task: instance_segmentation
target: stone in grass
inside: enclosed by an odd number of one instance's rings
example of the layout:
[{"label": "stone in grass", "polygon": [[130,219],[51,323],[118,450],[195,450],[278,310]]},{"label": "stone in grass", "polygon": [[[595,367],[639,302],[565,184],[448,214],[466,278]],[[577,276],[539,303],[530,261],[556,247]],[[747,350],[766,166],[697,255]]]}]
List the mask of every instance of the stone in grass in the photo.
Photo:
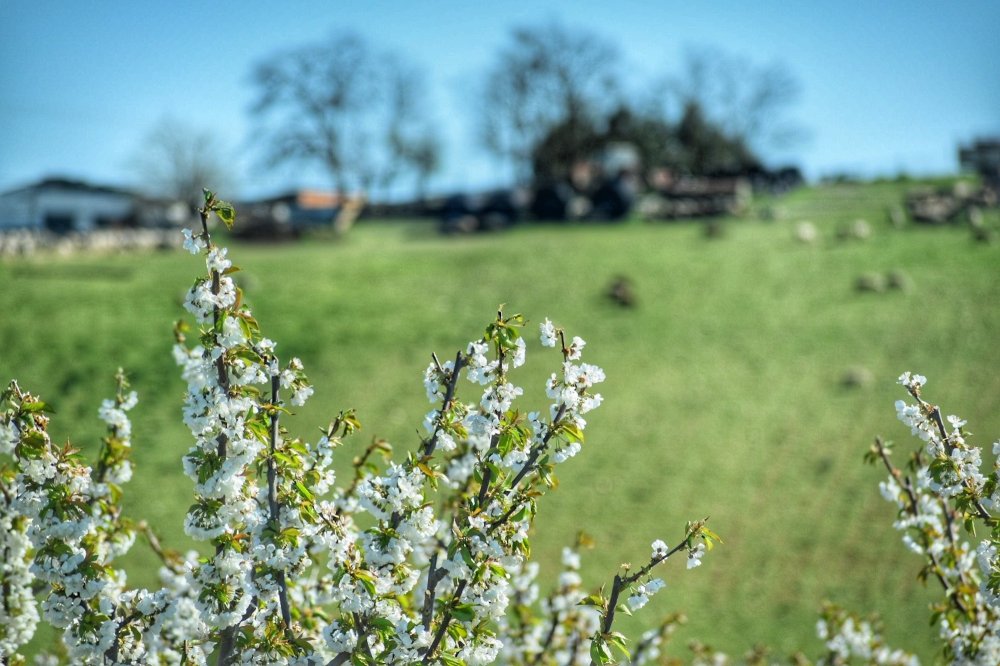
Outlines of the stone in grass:
[{"label": "stone in grass", "polygon": [[855,282],[855,290],[862,292],[869,292],[880,293],[885,291],[887,286],[886,279],[882,274],[874,272],[867,272],[859,276]]},{"label": "stone in grass", "polygon": [[709,239],[719,239],[725,236],[726,230],[726,226],[724,222],[718,219],[711,219],[704,224],[703,232],[705,237]]},{"label": "stone in grass", "polygon": [[970,206],[967,211],[968,223],[974,229],[983,227],[984,223],[983,214],[980,208],[976,206]]},{"label": "stone in grass", "polygon": [[865,219],[856,219],[849,225],[849,237],[858,240],[868,240],[872,234],[872,230],[870,225]]},{"label": "stone in grass", "polygon": [[848,368],[844,371],[841,377],[841,384],[847,388],[860,388],[869,386],[874,383],[875,378],[873,373],[864,366],[856,365]]},{"label": "stone in grass", "polygon": [[867,240],[872,236],[872,231],[871,227],[867,221],[863,219],[856,219],[850,223],[839,227],[837,233],[837,237],[842,240]]},{"label": "stone in grass", "polygon": [[815,244],[819,238],[819,234],[816,227],[812,222],[806,221],[802,221],[795,226],[794,233],[795,240],[804,244]]},{"label": "stone in grass", "polygon": [[619,275],[613,279],[606,293],[609,298],[618,305],[624,307],[634,307],[636,304],[636,299],[635,290],[632,282],[627,276]]},{"label": "stone in grass", "polygon": [[902,291],[903,293],[912,291],[913,287],[913,283],[910,277],[904,272],[900,270],[891,270],[886,276],[886,284],[887,288]]},{"label": "stone in grass", "polygon": [[907,222],[906,214],[902,207],[898,205],[894,205],[889,208],[888,213],[888,218],[891,226],[895,229],[901,229],[905,227]]},{"label": "stone in grass", "polygon": [[996,239],[996,232],[992,229],[984,225],[979,227],[972,227],[972,237],[974,241],[987,244],[993,243]]}]

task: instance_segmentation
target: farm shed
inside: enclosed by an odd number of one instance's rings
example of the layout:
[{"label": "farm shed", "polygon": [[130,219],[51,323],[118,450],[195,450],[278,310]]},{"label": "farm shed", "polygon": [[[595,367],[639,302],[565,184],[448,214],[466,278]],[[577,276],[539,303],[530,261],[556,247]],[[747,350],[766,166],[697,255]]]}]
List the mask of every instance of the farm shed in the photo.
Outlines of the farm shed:
[{"label": "farm shed", "polygon": [[58,233],[67,233],[73,231],[87,231],[98,228],[122,226],[130,220],[134,212],[135,196],[126,190],[108,186],[93,185],[82,181],[62,178],[47,178],[36,183],[0,194],[0,229],[23,229],[46,230]]}]

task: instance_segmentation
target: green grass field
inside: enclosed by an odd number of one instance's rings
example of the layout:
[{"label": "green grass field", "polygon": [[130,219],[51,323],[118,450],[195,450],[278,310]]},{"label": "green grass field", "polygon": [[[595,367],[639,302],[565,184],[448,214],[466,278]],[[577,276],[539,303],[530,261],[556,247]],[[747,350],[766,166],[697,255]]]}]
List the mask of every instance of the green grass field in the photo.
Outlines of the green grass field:
[{"label": "green grass field", "polygon": [[[342,243],[318,238],[287,246],[231,245],[230,253],[265,334],[278,341],[278,353],[302,357],[317,394],[288,426],[309,439],[341,408],[356,407],[365,427],[355,446],[382,435],[400,450],[415,446],[427,404],[420,378],[432,351],[447,356],[479,334],[501,302],[536,323],[547,316],[588,341],[587,357],[607,370],[604,406],[592,415],[583,454],[560,468],[561,487],[542,503],[534,546],[546,572],[554,572],[560,548],[581,528],[594,535],[598,547],[585,554],[584,576],[593,588],[610,579],[618,562],[643,560],[654,537],[676,544],[686,520],[707,517],[726,542],[692,572],[674,563],[661,572],[669,587],[625,627],[633,634],[670,611],[683,610],[691,619],[672,652],[685,656],[684,642],[696,638],[737,656],[756,643],[771,645],[778,656],[800,647],[816,655],[815,614],[823,599],[884,616],[891,641],[932,661],[935,645],[926,604],[938,590],[925,591],[916,579],[921,560],[905,551],[892,525],[893,511],[877,494],[882,472],[862,465],[861,456],[876,434],[906,446],[916,443],[895,419],[893,401],[904,396],[894,379],[905,369],[928,375],[927,398],[964,417],[984,448],[1000,435],[1000,246],[973,242],[966,228],[890,228],[885,207],[899,202],[904,186],[889,183],[809,188],[768,203],[778,219],[729,220],[723,238],[708,240],[697,223],[518,227],[509,233],[445,239],[424,223],[360,223]],[[167,544],[188,547],[180,527],[192,490],[178,463],[191,442],[178,417],[184,388],[170,356],[171,330],[185,290],[204,265],[181,252],[120,256],[38,257],[0,262],[0,382],[13,377],[57,407],[53,433],[93,452],[101,435],[95,409],[112,390],[114,369],[124,365],[142,401],[133,412],[136,476],[126,490],[128,511],[159,527]],[[526,388],[526,408],[544,406],[543,381],[558,360],[535,343],[518,382]],[[910,292],[860,293],[853,286],[859,274],[903,270],[914,283]],[[603,295],[616,275],[626,275],[634,282],[638,307],[621,309]],[[837,240],[836,227],[860,216],[874,227],[870,241]],[[155,560],[137,543],[129,580],[151,585]],[[813,246],[794,242],[792,228],[801,219],[816,223],[822,238]],[[841,384],[843,373],[855,365],[869,369],[876,381],[853,389]]]}]

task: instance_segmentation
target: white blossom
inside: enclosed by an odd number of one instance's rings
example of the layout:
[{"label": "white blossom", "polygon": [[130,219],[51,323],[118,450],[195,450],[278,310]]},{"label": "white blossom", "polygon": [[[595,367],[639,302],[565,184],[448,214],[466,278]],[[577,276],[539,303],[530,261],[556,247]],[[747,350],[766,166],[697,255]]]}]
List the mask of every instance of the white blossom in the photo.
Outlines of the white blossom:
[{"label": "white blossom", "polygon": [[692,569],[702,565],[702,561],[701,560],[705,553],[706,548],[704,543],[698,543],[695,547],[690,550],[688,554],[687,569]]},{"label": "white blossom", "polygon": [[551,321],[547,318],[540,324],[540,334],[541,344],[546,347],[555,347],[558,341],[557,330]]}]

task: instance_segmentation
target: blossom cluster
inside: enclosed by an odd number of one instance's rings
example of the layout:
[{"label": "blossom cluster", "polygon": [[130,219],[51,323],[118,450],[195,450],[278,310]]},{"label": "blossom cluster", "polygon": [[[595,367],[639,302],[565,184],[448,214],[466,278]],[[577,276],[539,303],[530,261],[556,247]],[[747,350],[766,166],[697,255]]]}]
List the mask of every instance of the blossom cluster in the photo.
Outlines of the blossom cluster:
[{"label": "blossom cluster", "polygon": [[[609,586],[589,593],[580,574],[581,551],[590,544],[585,534],[561,555],[562,569],[548,590],[538,581],[539,565],[530,559],[530,535],[539,504],[555,483],[556,470],[583,451],[588,414],[602,405],[603,369],[583,360],[586,343],[545,318],[535,340],[555,352],[554,370],[543,384],[548,404],[535,411],[518,407],[525,391],[514,379],[527,358],[526,318],[499,311],[481,334],[443,362],[434,354],[422,377],[430,404],[419,443],[400,458],[378,438],[353,459],[353,472],[342,482],[334,470],[338,451],[361,425],[352,411],[339,412],[314,443],[290,437],[282,419],[314,394],[300,359],[279,360],[276,342],[265,338],[234,276],[240,270],[207,231],[210,212],[231,223],[233,208],[206,192],[201,231],[184,230],[184,247],[205,262],[183,303],[198,328],[178,323],[173,354],[187,388],[181,415],[193,442],[181,461],[195,493],[183,529],[204,547],[181,556],[161,547],[150,527],[124,519],[121,499],[133,472],[131,412],[139,399],[119,370],[115,394],[96,410],[108,430],[92,466],[71,445],[55,446],[48,433],[50,407],[13,381],[0,395],[0,664],[24,664],[21,652],[42,619],[62,631],[63,659],[50,655],[44,663],[99,664],[360,664],[518,665],[656,663],[683,616],[672,615],[632,644],[614,628],[616,615],[644,610],[667,583],[653,571],[677,554],[693,570],[720,539],[703,520],[690,522],[673,547],[656,538],[641,566],[622,565]],[[984,472],[982,451],[971,443],[964,419],[944,414],[922,398],[926,377],[906,372],[899,380],[912,398],[896,402],[896,415],[922,443],[906,472],[892,465],[890,446],[878,439],[868,456],[890,472],[879,489],[899,509],[895,524],[908,548],[925,559],[924,577],[939,581],[946,598],[936,617],[946,656],[953,664],[1000,664],[1000,521],[992,513],[1000,502],[998,468]],[[886,645],[878,624],[828,605],[816,627],[825,649],[817,664],[868,663],[915,666],[916,658]],[[162,560],[159,590],[132,589],[117,563],[141,533]],[[693,664],[723,664],[729,658],[704,644],[692,643]],[[976,543],[963,536],[978,524],[986,527]]]},{"label": "blossom cluster", "polygon": [[[530,560],[529,534],[541,499],[555,484],[555,469],[582,451],[587,415],[602,404],[603,369],[583,361],[584,342],[545,320],[537,331],[542,347],[557,348],[557,369],[544,384],[549,404],[535,412],[517,407],[525,391],[513,379],[527,355],[526,319],[500,311],[484,332],[446,362],[435,357],[424,374],[424,389],[433,407],[424,420],[425,436],[405,457],[392,459],[390,445],[377,439],[354,462],[354,475],[340,484],[333,467],[338,450],[361,425],[352,412],[340,412],[314,443],[290,437],[282,422],[290,407],[302,405],[314,392],[299,358],[280,363],[276,343],[264,336],[234,276],[240,271],[208,232],[208,215],[232,218],[232,208],[207,192],[201,231],[184,230],[184,247],[204,260],[205,273],[194,282],[183,303],[196,328],[178,322],[173,357],[187,386],[182,416],[193,443],[181,460],[195,495],[184,521],[185,532],[204,547],[183,557],[161,547],[152,529],[123,519],[122,489],[132,476],[130,411],[138,400],[119,371],[116,395],[97,410],[109,431],[92,467],[72,447],[56,447],[48,436],[47,405],[13,383],[0,402],[0,453],[12,463],[0,469],[0,542],[5,554],[0,650],[4,663],[20,663],[19,649],[31,638],[40,615],[60,629],[70,664],[208,664],[331,664],[586,664],[613,660],[611,647],[630,657],[624,637],[611,629],[617,606],[638,610],[664,584],[649,571],[682,550],[695,562],[716,537],[701,522],[690,524],[678,545],[670,550],[658,539],[649,562],[636,573],[616,577],[615,601],[588,595],[579,574],[579,548],[566,550],[557,586],[545,596],[539,592],[538,565]],[[163,561],[158,590],[132,589],[114,562],[132,546],[139,530]],[[653,656],[661,639],[650,636],[635,648]],[[472,399],[460,397],[472,385]]]},{"label": "blossom cluster", "polygon": [[817,666],[836,666],[851,663],[854,658],[863,663],[876,664],[882,666],[919,666],[919,659],[903,650],[891,648],[885,641],[877,621],[862,619],[828,603],[823,609],[821,616],[816,625],[817,636],[822,640],[828,653],[818,661]]},{"label": "blossom cluster", "polygon": [[[1000,569],[998,521],[991,512],[1000,500],[998,467],[984,474],[981,448],[970,444],[965,420],[953,415],[944,417],[940,408],[924,400],[922,396],[927,380],[923,375],[906,372],[897,380],[909,394],[911,401],[898,400],[895,405],[897,417],[921,443],[906,471],[896,468],[891,461],[891,446],[878,438],[867,456],[870,462],[881,462],[890,474],[879,486],[883,497],[897,506],[898,515],[893,527],[902,532],[904,545],[926,560],[922,577],[936,579],[945,593],[946,603],[937,615],[939,632],[947,657],[955,664],[998,664],[1000,659]],[[977,545],[970,542],[963,536],[963,528],[973,535],[976,522],[986,526]],[[1000,441],[993,445],[994,455],[1000,452]],[[845,637],[839,644],[848,645],[852,642]],[[859,624],[852,635],[857,636],[862,629]]]},{"label": "blossom cluster", "polygon": [[[27,532],[29,519],[15,511],[14,503],[16,499],[16,477],[12,470],[3,468],[0,472],[0,551],[4,554],[2,576],[4,585],[3,602],[0,606],[0,657],[10,657],[33,636],[39,619],[38,610],[32,587],[33,578],[30,572],[28,555],[31,545]],[[18,431],[15,422],[5,423],[0,420],[0,453],[10,455],[18,438]]]},{"label": "blossom cluster", "polygon": [[[422,377],[430,404],[420,441],[401,458],[378,438],[353,459],[353,472],[341,481],[334,470],[338,451],[361,426],[353,411],[339,412],[314,443],[291,437],[282,420],[314,391],[298,358],[280,362],[276,343],[264,336],[234,276],[240,270],[207,231],[210,212],[229,224],[234,209],[206,191],[201,231],[184,230],[184,247],[204,261],[204,273],[196,279],[183,302],[198,328],[178,323],[173,355],[187,388],[181,415],[193,442],[181,461],[195,493],[183,527],[203,548],[182,556],[161,547],[153,529],[124,518],[121,496],[133,473],[131,412],[139,399],[119,370],[115,394],[96,410],[108,430],[92,466],[71,445],[55,446],[48,432],[50,406],[13,382],[0,395],[0,664],[24,664],[21,652],[42,619],[62,631],[63,657],[47,656],[43,663],[316,665],[442,664],[446,666],[657,663],[682,616],[674,614],[632,644],[614,626],[617,614],[644,610],[667,583],[653,571],[677,555],[693,570],[720,539],[703,520],[690,522],[673,547],[657,538],[640,566],[622,565],[609,586],[588,593],[580,573],[582,549],[591,544],[585,534],[562,553],[560,572],[548,590],[538,579],[540,566],[530,559],[530,535],[539,504],[555,483],[557,468],[582,453],[588,414],[602,405],[603,369],[583,360],[586,343],[545,318],[537,329],[537,342],[554,352],[553,371],[543,385],[548,402],[537,411],[519,408],[525,390],[514,381],[528,354],[527,320],[499,311],[481,334],[443,362],[434,354]],[[965,421],[923,400],[926,377],[906,372],[899,380],[912,398],[896,402],[896,415],[922,443],[906,472],[892,465],[890,446],[878,439],[867,457],[890,472],[879,489],[899,509],[895,524],[908,548],[926,560],[922,576],[939,581],[946,599],[936,616],[947,659],[956,664],[996,665],[1000,658],[1000,521],[993,513],[1000,501],[998,468],[984,472],[982,451],[971,443]],[[865,663],[915,666],[916,658],[886,645],[878,624],[828,605],[816,627],[825,649],[817,664]],[[132,589],[117,563],[141,533],[162,561],[159,590]],[[704,644],[692,643],[693,664],[728,664],[728,657]],[[963,536],[978,524],[987,527],[975,543]],[[746,661],[761,664],[764,656],[753,652]]]},{"label": "blossom cluster", "polygon": [[49,592],[41,601],[41,614],[50,625],[63,630],[63,644],[72,663],[136,663],[148,656],[147,644],[169,645],[161,634],[172,622],[173,600],[168,587],[155,592],[125,588],[126,575],[113,564],[133,546],[136,532],[120,518],[121,485],[130,477],[131,424],[126,413],[137,403],[135,393],[126,393],[127,383],[119,371],[117,397],[105,401],[98,412],[109,428],[96,467],[87,466],[72,447],[54,445],[48,433],[48,406],[13,382],[3,393],[0,427],[4,432],[3,451],[14,458],[13,473],[4,473],[4,513],[0,520],[14,528],[5,536],[9,550],[5,551],[4,588],[10,586],[14,593],[5,596],[3,659],[17,662],[17,649],[30,638],[37,612],[27,586],[45,585]]}]

